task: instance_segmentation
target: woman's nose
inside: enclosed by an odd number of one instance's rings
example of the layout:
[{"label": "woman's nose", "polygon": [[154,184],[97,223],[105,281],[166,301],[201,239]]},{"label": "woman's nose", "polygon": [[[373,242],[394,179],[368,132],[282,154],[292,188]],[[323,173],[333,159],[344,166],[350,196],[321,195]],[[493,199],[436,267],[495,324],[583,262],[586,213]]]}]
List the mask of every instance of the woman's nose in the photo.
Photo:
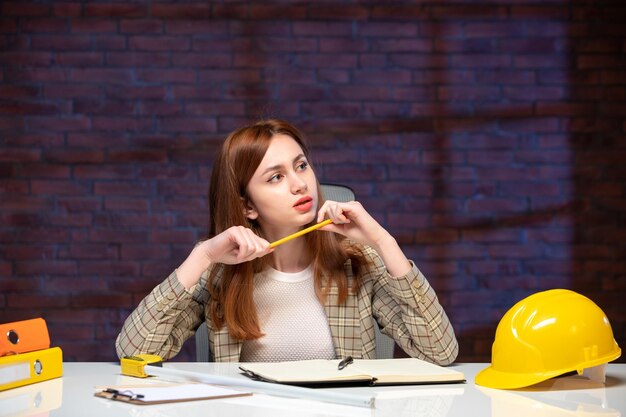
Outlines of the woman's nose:
[{"label": "woman's nose", "polygon": [[306,192],[308,189],[306,182],[297,176],[295,176],[295,177],[292,181],[292,186],[291,188],[293,193],[296,194]]}]

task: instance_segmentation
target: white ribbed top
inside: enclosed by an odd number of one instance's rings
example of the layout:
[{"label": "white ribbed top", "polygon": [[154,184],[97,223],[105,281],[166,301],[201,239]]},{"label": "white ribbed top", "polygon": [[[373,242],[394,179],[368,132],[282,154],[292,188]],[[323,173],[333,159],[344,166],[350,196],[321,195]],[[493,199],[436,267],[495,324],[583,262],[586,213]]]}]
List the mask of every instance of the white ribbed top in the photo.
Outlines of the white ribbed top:
[{"label": "white ribbed top", "polygon": [[312,267],[296,273],[284,273],[271,268],[255,277],[254,300],[261,330],[266,335],[256,340],[244,341],[240,357],[241,362],[270,362],[315,359],[335,359],[335,353],[331,334],[324,308],[316,296],[314,289]]}]

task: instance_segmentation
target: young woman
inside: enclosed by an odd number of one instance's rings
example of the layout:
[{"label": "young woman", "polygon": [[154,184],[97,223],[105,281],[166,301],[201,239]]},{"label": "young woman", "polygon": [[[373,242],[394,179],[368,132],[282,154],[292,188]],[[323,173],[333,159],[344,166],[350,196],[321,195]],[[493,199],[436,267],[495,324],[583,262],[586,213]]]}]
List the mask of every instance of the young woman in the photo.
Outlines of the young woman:
[{"label": "young woman", "polygon": [[[146,297],[128,318],[116,341],[118,356],[146,353],[156,354],[166,359],[173,357],[201,324],[208,326],[210,352],[214,361],[275,361],[353,357],[375,359],[375,334],[373,317],[384,333],[390,336],[411,356],[442,365],[450,364],[456,358],[458,346],[452,327],[432,288],[416,266],[407,259],[393,237],[357,202],[324,201],[301,132],[283,120],[266,120],[237,130],[229,135],[213,168],[209,199],[211,218],[209,238],[196,245],[184,262]],[[330,217],[332,224],[273,248],[269,243]]]}]

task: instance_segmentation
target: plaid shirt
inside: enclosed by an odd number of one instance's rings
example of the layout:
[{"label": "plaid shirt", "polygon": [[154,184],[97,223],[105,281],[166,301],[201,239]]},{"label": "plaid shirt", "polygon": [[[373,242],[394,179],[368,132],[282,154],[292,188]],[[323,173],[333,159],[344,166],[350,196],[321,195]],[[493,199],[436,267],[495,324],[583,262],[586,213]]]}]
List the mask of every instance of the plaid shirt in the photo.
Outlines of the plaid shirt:
[{"label": "plaid shirt", "polygon": [[[412,268],[404,277],[391,277],[379,256],[372,248],[364,247],[363,253],[369,262],[357,294],[349,293],[346,303],[338,305],[336,301],[338,292],[336,286],[331,287],[325,305],[325,311],[327,315],[337,357],[351,356],[355,358],[374,359],[376,343],[373,316],[381,327],[381,332],[393,338],[405,352],[411,356],[442,365],[451,364],[458,354],[458,344],[451,324],[428,281],[411,261]],[[176,355],[186,340],[193,336],[199,325],[208,326],[210,352],[214,361],[239,362],[242,342],[231,337],[225,325],[220,329],[213,328],[207,304],[209,297],[206,272],[194,287],[186,290],[179,281],[175,271],[142,300],[139,306],[127,319],[116,341],[116,349],[119,356],[149,353],[168,359]],[[350,261],[346,262],[346,271],[349,281],[353,279]]]}]

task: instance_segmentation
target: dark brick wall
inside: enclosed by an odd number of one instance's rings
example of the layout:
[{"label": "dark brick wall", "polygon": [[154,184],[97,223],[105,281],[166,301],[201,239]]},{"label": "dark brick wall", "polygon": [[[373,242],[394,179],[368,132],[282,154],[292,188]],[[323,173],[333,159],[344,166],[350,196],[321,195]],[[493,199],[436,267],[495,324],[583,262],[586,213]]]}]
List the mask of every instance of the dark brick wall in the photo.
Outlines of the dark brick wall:
[{"label": "dark brick wall", "polygon": [[[460,361],[488,361],[495,327],[502,314],[516,301],[536,291],[558,287],[574,289],[594,299],[608,314],[621,347],[626,346],[626,193],[626,11],[623,1],[520,1],[343,2],[333,1],[281,2],[145,2],[7,1],[0,3],[0,310],[1,322],[41,316],[47,319],[53,343],[62,347],[68,360],[114,360],[113,340],[126,316],[141,299],[182,261],[196,240],[205,235],[208,218],[206,204],[207,181],[217,146],[229,130],[259,117],[276,116],[292,120],[308,134],[322,180],[352,185],[361,201],[396,237],[429,278],[454,323],[461,344]],[[191,342],[179,359],[194,358]]]}]

